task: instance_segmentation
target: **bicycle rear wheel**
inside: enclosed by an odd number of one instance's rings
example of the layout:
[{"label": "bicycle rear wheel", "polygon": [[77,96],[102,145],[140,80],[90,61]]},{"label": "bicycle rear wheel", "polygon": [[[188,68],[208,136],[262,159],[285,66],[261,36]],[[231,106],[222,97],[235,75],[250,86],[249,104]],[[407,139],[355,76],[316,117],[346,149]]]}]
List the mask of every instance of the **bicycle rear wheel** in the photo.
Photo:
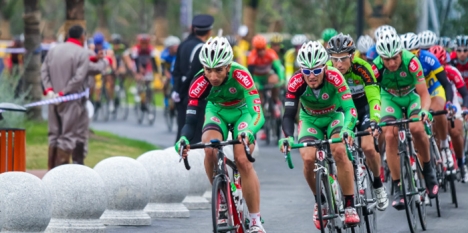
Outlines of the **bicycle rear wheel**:
[{"label": "bicycle rear wheel", "polygon": [[117,119],[121,119],[125,121],[127,119],[129,111],[129,98],[124,86],[116,86],[119,87],[117,93],[116,91],[115,106],[116,110],[114,111],[116,112],[115,115]]},{"label": "bicycle rear wheel", "polygon": [[147,114],[149,125],[153,125],[156,119],[156,104],[154,92],[151,89],[151,87],[147,87],[147,110],[148,110]]},{"label": "bicycle rear wheel", "polygon": [[452,203],[455,204],[455,208],[458,208],[458,203],[455,184],[455,179],[456,178],[452,177],[449,182],[450,188],[451,193]]},{"label": "bicycle rear wheel", "polygon": [[[437,180],[438,180],[439,185],[443,186],[445,182],[445,176],[443,170],[442,164],[441,163],[437,161],[437,155],[432,142],[430,148],[431,162],[431,166],[432,166],[435,168]],[[438,217],[441,217],[441,212],[439,200],[439,196],[437,195],[435,198],[435,203]]]},{"label": "bicycle rear wheel", "polygon": [[411,233],[415,232],[417,228],[416,221],[416,209],[414,197],[415,197],[415,193],[413,173],[409,160],[409,158],[406,151],[400,152],[401,182],[401,191],[403,195],[405,206],[405,211],[407,218],[409,228]]},{"label": "bicycle rear wheel", "polygon": [[[233,211],[228,203],[228,187],[229,187],[224,179],[220,176],[217,176],[213,182],[212,191],[212,216],[213,232],[216,233],[227,232],[236,233],[236,228],[234,225],[234,221],[233,216],[229,213],[233,213]],[[220,212],[220,207],[227,210]]]}]

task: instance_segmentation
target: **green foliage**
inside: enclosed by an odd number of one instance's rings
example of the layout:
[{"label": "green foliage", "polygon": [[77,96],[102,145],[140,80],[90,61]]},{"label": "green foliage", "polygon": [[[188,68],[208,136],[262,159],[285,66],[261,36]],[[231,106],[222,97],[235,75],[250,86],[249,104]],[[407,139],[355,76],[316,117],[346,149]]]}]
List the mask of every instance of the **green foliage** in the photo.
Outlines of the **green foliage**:
[{"label": "green foliage", "polygon": [[[17,77],[12,77],[7,75],[5,71],[0,76],[0,97],[1,103],[13,103],[21,106],[25,104],[25,96],[28,94],[22,94],[19,98],[15,98],[15,88],[17,87],[19,78]],[[22,112],[2,111],[3,120],[0,120],[0,128],[23,128],[26,118],[26,114]]]}]

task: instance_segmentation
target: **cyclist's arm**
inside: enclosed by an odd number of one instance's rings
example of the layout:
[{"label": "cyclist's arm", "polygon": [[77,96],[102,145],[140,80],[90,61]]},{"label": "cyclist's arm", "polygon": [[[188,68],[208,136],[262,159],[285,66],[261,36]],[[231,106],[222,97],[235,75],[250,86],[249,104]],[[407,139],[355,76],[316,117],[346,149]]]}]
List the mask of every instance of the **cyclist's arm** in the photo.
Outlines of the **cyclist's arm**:
[{"label": "cyclist's arm", "polygon": [[453,82],[458,91],[458,93],[462,96],[463,100],[463,107],[464,107],[468,108],[468,90],[466,87],[465,83],[461,74],[457,69],[452,66],[448,65],[444,67],[447,74],[448,79]]},{"label": "cyclist's arm", "polygon": [[273,61],[272,65],[273,69],[278,76],[279,80],[279,83],[282,84],[285,82],[284,69],[284,67],[282,65],[280,60],[278,59],[277,59]]},{"label": "cyclist's arm", "polygon": [[260,100],[260,98],[252,77],[246,70],[237,69],[233,73],[233,75],[241,86],[244,87],[244,97],[246,101],[247,107],[249,112],[252,117],[251,121],[248,126],[249,130],[255,135],[259,131],[263,125],[265,120],[264,118]]},{"label": "cyclist's arm", "polygon": [[465,85],[457,89],[461,96],[462,96],[463,100],[463,105],[462,107],[468,108],[468,90],[466,86]]},{"label": "cyclist's arm", "polygon": [[[200,71],[194,79],[190,86],[189,90],[189,99],[187,108],[186,113],[186,117],[185,124],[182,129],[181,136],[184,136],[190,141],[193,137],[195,133],[197,122],[198,124],[197,112],[202,111],[203,110],[199,103],[201,100],[206,98],[210,92],[211,86],[202,73],[204,71]],[[190,90],[194,90],[202,86],[209,86],[206,88],[201,88],[202,92],[191,92]]]},{"label": "cyclist's arm", "polygon": [[437,80],[441,83],[445,90],[446,100],[451,102],[452,99],[453,101],[453,91],[450,83],[447,78],[446,72],[444,71],[442,67],[441,68],[442,70],[436,73],[435,73]]},{"label": "cyclist's arm", "polygon": [[415,57],[411,59],[408,70],[410,71],[410,73],[414,80],[415,88],[416,92],[417,92],[421,99],[421,108],[427,111],[429,111],[431,103],[431,97],[428,91],[425,79],[423,72],[422,67],[419,61],[416,57]]},{"label": "cyclist's arm", "polygon": [[369,105],[370,120],[377,122],[381,121],[380,120],[380,88],[377,83],[374,73],[370,64],[366,63],[362,65],[360,64],[356,64],[355,69],[363,81],[365,85],[364,89]]},{"label": "cyclist's arm", "polygon": [[306,88],[307,85],[303,79],[301,74],[299,73],[290,78],[287,86],[287,90],[285,98],[284,107],[285,111],[283,117],[282,127],[285,137],[294,137],[294,128],[296,115],[299,107],[299,103],[300,97]]},{"label": "cyclist's arm", "polygon": [[[347,83],[342,75],[339,71],[333,71],[329,70],[328,73],[327,81],[331,83],[335,87],[336,95],[336,102],[341,104],[345,117],[344,121],[344,125],[348,130],[353,131],[357,120],[357,111],[355,107],[351,92],[347,84]],[[330,75],[334,75],[334,78],[331,78]],[[336,83],[342,84],[337,86]],[[342,81],[335,81],[340,79]]]}]

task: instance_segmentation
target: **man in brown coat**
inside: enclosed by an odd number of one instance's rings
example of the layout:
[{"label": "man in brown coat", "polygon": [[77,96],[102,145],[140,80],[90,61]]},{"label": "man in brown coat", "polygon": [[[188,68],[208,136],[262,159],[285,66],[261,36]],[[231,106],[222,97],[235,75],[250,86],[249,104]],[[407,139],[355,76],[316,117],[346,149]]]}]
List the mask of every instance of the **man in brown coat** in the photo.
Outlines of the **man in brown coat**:
[{"label": "man in brown coat", "polygon": [[[70,28],[68,34],[69,38],[66,43],[59,44],[49,51],[42,65],[41,74],[42,82],[45,90],[44,94],[50,98],[84,92],[86,85],[86,78],[88,73],[89,57],[87,50],[83,46],[85,39],[85,32],[83,27],[77,25]],[[85,108],[85,102],[80,99],[61,103],[54,105],[49,105],[48,121],[49,131],[48,135],[49,143],[48,167],[51,169],[60,165],[69,163],[72,152],[75,147],[77,140],[76,133],[77,123]]]}]

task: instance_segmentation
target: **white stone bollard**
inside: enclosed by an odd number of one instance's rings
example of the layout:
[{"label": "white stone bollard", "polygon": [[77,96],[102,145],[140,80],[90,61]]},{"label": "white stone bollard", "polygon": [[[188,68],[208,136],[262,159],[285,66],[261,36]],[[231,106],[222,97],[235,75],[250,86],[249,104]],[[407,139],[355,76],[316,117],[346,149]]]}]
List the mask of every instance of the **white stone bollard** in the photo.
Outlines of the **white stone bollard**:
[{"label": "white stone bollard", "polygon": [[108,202],[107,209],[100,218],[105,225],[151,225],[151,217],[146,213],[143,210],[149,201],[149,196],[150,186],[149,177],[147,172],[143,165],[134,159],[127,157],[117,156],[105,159],[97,164],[94,169],[100,176],[104,182]]},{"label": "white stone bollard", "polygon": [[91,232],[100,233],[106,231],[104,226],[100,219],[107,206],[107,197],[104,183],[99,174],[92,169],[83,165],[71,164],[67,164],[56,167],[47,173],[43,178],[44,184],[50,189],[52,200],[52,218],[46,231],[48,233],[66,233],[70,232],[79,233]]},{"label": "white stone bollard", "polygon": [[0,175],[0,232],[44,232],[50,222],[51,216],[51,195],[48,189],[40,179],[33,175],[23,172],[7,172]]},{"label": "white stone bollard", "polygon": [[188,158],[191,168],[188,172],[189,172],[189,177],[190,187],[186,198],[184,199],[183,204],[189,209],[210,209],[211,207],[210,203],[202,196],[207,189],[211,185],[206,175],[204,164],[204,160],[205,154],[203,149],[198,149],[194,150],[190,150],[189,153]]},{"label": "white stone bollard", "polygon": [[160,217],[174,217],[185,218],[190,216],[189,210],[181,203],[187,195],[189,188],[189,175],[184,166],[183,162],[179,163],[179,156],[172,147],[165,150],[158,150],[150,151],[138,157],[137,161],[143,165],[148,173],[150,182],[150,197],[148,205],[145,207],[144,211],[153,218]]}]

